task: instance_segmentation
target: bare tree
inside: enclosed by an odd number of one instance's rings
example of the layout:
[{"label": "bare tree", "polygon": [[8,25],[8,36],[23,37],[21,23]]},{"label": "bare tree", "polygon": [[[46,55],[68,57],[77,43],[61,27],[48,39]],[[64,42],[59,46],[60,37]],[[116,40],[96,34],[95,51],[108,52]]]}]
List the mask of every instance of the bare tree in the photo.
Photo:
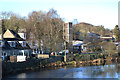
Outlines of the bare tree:
[{"label": "bare tree", "polygon": [[[62,28],[63,22],[61,18],[59,18],[59,17],[54,9],[50,9],[47,13],[41,11],[37,12],[36,11],[32,12],[29,16],[29,19],[27,21],[27,31],[34,35],[33,41],[34,39],[38,41],[39,47],[40,49],[41,45],[40,45],[41,43],[41,39],[43,42],[45,50],[49,50],[49,52],[53,51],[57,52],[58,44],[62,42]],[[61,46],[60,44],[59,46]],[[30,36],[29,37],[30,39]]]}]

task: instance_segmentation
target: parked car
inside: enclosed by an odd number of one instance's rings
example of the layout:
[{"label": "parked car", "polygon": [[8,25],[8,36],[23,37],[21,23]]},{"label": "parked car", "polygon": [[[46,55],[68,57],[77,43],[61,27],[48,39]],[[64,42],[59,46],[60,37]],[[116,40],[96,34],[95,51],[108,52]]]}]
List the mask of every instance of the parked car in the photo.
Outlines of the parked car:
[{"label": "parked car", "polygon": [[55,55],[55,52],[51,52],[51,55]]},{"label": "parked car", "polygon": [[[61,55],[65,55],[65,50],[62,50],[58,53]],[[66,54],[70,53],[69,52],[69,50],[66,50]]]}]

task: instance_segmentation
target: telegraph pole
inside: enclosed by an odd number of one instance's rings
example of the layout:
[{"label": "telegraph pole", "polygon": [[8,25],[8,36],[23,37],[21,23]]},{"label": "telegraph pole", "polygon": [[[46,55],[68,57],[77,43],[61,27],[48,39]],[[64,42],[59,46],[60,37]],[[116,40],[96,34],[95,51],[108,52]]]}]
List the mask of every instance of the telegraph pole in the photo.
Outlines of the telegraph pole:
[{"label": "telegraph pole", "polygon": [[64,61],[65,63],[67,61],[66,54],[66,41],[64,41],[65,50]]},{"label": "telegraph pole", "polygon": [[41,51],[43,55],[43,41],[41,39]]}]

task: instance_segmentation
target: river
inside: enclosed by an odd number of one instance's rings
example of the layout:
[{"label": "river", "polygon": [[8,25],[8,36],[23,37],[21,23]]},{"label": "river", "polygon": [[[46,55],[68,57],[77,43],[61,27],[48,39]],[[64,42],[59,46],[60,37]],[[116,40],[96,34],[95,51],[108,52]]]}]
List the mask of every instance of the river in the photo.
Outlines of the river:
[{"label": "river", "polygon": [[[120,68],[120,64],[115,63],[115,64],[106,65],[94,66],[76,66],[78,67],[74,66],[66,66],[59,68],[55,68],[47,69],[32,71],[20,73],[21,74],[11,75],[7,76],[6,79],[11,78],[117,78],[115,79],[120,80]],[[118,77],[119,79],[117,79]]]}]

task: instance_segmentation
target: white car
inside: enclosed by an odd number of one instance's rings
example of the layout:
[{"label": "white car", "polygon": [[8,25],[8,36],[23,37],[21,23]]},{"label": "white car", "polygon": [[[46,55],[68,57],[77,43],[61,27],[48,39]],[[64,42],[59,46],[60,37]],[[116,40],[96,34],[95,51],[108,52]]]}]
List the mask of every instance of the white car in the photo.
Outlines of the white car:
[{"label": "white car", "polygon": [[[65,54],[65,50],[63,50],[59,52],[60,55]],[[66,50],[66,53],[69,53],[69,50]]]}]

